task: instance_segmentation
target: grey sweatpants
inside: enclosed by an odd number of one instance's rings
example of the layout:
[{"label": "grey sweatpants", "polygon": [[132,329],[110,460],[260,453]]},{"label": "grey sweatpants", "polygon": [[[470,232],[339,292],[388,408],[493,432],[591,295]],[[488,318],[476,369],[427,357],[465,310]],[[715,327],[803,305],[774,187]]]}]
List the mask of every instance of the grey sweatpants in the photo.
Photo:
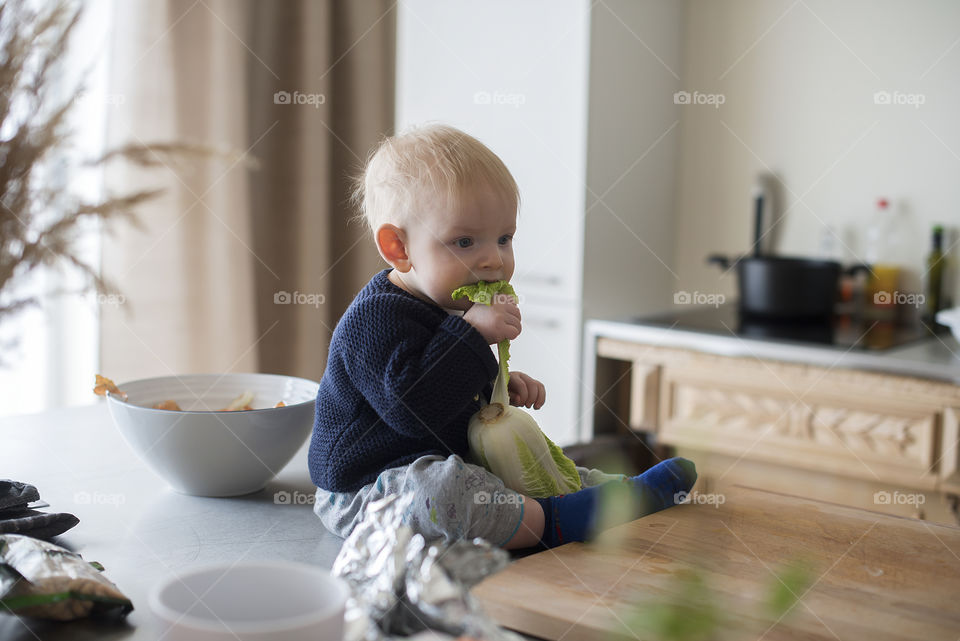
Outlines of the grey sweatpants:
[{"label": "grey sweatpants", "polygon": [[[314,511],[328,530],[345,539],[361,521],[368,503],[390,495],[412,492],[415,496],[404,516],[404,523],[429,541],[443,539],[447,542],[459,539],[483,538],[500,547],[510,540],[519,528],[523,517],[524,507],[519,494],[505,487],[502,481],[484,468],[465,462],[458,456],[427,455],[406,466],[388,469],[382,472],[375,481],[354,492],[334,493],[318,488]],[[623,475],[609,475],[598,470],[576,467],[585,488],[609,481],[623,479]]]}]

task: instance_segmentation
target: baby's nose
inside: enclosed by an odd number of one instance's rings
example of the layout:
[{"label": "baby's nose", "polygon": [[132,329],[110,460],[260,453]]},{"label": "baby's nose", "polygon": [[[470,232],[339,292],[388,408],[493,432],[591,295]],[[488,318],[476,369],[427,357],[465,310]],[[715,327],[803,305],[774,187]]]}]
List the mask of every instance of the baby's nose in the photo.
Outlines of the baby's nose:
[{"label": "baby's nose", "polygon": [[502,267],[503,261],[499,251],[495,248],[488,248],[481,254],[479,263],[480,269],[496,269]]}]

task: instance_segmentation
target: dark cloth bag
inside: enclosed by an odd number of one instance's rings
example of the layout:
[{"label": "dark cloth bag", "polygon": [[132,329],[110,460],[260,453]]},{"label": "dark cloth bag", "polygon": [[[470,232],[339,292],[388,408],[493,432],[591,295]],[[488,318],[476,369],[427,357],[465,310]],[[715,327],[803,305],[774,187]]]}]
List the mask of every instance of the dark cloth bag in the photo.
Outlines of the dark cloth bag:
[{"label": "dark cloth bag", "polygon": [[79,519],[71,513],[44,513],[28,507],[29,504],[39,500],[39,493],[36,487],[26,483],[0,478],[0,534],[15,533],[42,539],[49,539],[64,532],[79,523]]}]

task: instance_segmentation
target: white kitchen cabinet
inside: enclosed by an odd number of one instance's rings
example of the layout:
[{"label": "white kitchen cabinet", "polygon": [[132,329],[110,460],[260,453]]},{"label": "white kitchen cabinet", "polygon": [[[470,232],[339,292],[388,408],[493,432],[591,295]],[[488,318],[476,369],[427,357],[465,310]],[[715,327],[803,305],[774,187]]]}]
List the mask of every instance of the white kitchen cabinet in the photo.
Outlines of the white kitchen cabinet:
[{"label": "white kitchen cabinet", "polygon": [[517,267],[513,282],[521,298],[525,329],[514,345],[512,366],[544,381],[549,401],[537,418],[546,433],[561,446],[579,441],[583,321],[591,317],[621,317],[666,309],[672,304],[674,243],[671,220],[678,134],[674,94],[678,89],[680,9],[675,3],[629,0],[593,4],[587,0],[489,0],[483,3],[445,0],[405,0],[398,4],[396,129],[436,120],[459,127],[486,143],[504,160],[519,184],[522,200],[515,245]]},{"label": "white kitchen cabinet", "polygon": [[580,386],[579,351],[581,331],[580,311],[576,305],[534,303],[525,301],[522,307],[523,332],[519,338],[511,343],[511,369],[522,371],[544,383],[548,400],[540,410],[530,410],[543,430],[557,443],[569,444],[577,441],[579,434],[578,407]]}]

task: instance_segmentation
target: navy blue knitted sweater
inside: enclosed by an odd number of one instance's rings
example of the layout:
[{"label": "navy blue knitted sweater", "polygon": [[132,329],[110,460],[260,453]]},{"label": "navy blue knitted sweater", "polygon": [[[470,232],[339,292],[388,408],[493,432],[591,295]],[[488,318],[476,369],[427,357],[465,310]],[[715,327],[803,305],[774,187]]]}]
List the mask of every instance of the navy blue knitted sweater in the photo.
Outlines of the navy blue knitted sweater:
[{"label": "navy blue knitted sweater", "polygon": [[325,372],[320,384],[308,461],[312,480],[320,488],[335,492],[354,491],[375,480],[382,470],[408,464],[426,454],[468,455],[467,427],[470,418],[480,407],[478,393],[488,396],[498,368],[495,357],[481,334],[466,321],[406,292],[389,281],[387,269],[375,275],[351,303],[333,333]]}]

